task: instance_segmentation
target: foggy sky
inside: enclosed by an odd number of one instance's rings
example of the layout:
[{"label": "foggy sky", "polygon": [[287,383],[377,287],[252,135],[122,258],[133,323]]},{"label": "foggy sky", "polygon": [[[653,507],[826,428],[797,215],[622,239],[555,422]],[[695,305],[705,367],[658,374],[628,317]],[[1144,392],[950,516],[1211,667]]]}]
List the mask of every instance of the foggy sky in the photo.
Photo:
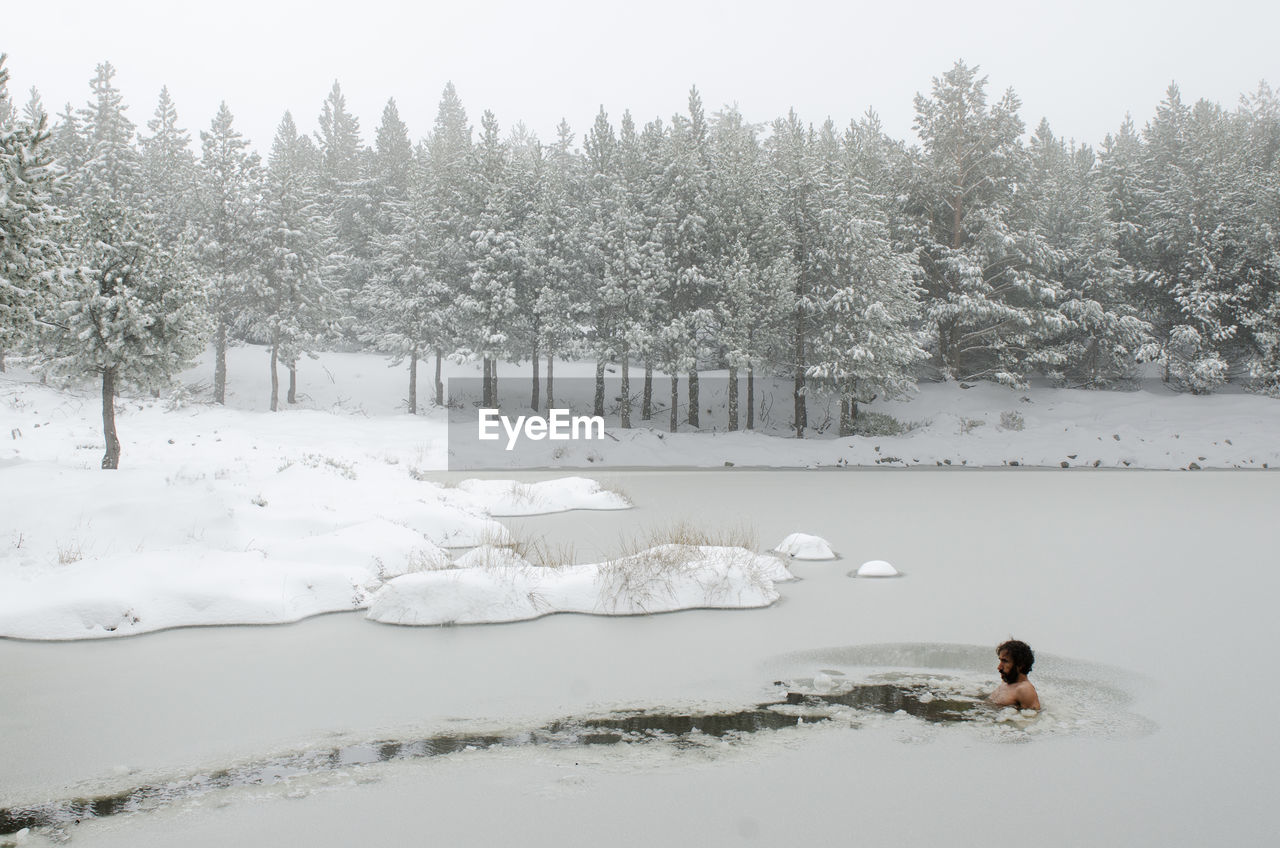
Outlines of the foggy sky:
[{"label": "foggy sky", "polygon": [[402,4],[380,0],[296,4],[234,1],[185,6],[148,2],[83,3],[49,0],[38,5],[39,16],[10,17],[0,38],[0,51],[9,53],[10,93],[20,107],[35,84],[51,114],[86,103],[96,63],[111,60],[132,119],[141,129],[152,115],[161,86],[167,85],[196,148],[220,101],[227,100],[239,129],[264,155],[286,108],[302,130],[313,131],[324,99],[337,79],[370,144],[387,99],[393,96],[414,140],[429,133],[444,84],[452,79],[475,126],[485,108],[494,111],[504,131],[520,120],[548,143],[561,116],[569,120],[579,142],[602,104],[616,125],[628,107],[639,124],[684,110],[690,84],[698,85],[708,114],[735,102],[749,121],[766,122],[794,108],[803,120],[818,124],[830,115],[840,128],[874,107],[892,136],[912,140],[913,98],[958,59],[981,66],[993,100],[1011,85],[1024,103],[1020,114],[1031,131],[1044,115],[1057,135],[1096,144],[1131,111],[1140,128],[1175,79],[1187,103],[1203,97],[1231,108],[1263,78],[1280,86],[1280,55],[1275,50],[1280,4],[1231,0],[1219,2],[983,2],[855,3],[793,2],[784,15],[781,3],[653,0],[611,4],[558,0]]}]

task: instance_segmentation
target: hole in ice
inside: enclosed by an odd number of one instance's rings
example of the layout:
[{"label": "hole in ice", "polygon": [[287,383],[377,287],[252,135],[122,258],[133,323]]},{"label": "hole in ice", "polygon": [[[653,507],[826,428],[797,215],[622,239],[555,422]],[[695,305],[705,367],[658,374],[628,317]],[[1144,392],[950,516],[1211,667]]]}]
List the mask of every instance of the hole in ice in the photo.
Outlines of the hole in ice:
[{"label": "hole in ice", "polygon": [[[987,647],[937,644],[898,644],[849,647],[789,654],[764,663],[775,677],[770,699],[744,708],[713,711],[635,710],[560,719],[538,727],[486,733],[447,732],[415,739],[369,741],[325,747],[139,786],[118,792],[0,809],[0,835],[14,834],[25,828],[44,828],[56,835],[84,820],[150,810],[224,789],[282,784],[297,778],[369,764],[427,758],[500,747],[546,746],[555,748],[633,744],[670,744],[679,748],[700,746],[707,740],[745,741],[753,734],[822,723],[856,728],[913,718],[939,728],[949,727],[999,741],[1024,741],[1036,735],[1139,735],[1155,728],[1150,721],[1125,709],[1131,699],[1120,684],[1135,678],[1116,668],[1039,655],[1033,674],[1044,708],[1037,714],[993,707],[984,698],[996,683],[994,650]],[[811,669],[812,677],[789,677],[798,668]]]}]

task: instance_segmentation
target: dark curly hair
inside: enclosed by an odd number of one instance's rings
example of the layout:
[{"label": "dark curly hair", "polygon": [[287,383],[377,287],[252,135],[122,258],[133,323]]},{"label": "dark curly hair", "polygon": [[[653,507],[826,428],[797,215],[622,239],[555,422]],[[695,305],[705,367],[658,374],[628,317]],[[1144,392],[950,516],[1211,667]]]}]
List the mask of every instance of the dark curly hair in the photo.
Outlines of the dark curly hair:
[{"label": "dark curly hair", "polygon": [[1016,669],[1021,673],[1026,674],[1030,672],[1034,663],[1034,654],[1030,646],[1019,640],[1010,639],[997,646],[997,654],[1007,653],[1013,662]]}]

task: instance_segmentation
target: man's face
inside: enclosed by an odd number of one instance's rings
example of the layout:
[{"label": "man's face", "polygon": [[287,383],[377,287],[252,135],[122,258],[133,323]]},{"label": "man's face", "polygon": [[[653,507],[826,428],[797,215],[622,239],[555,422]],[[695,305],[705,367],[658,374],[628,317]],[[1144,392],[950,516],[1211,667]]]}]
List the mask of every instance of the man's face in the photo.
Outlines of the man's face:
[{"label": "man's face", "polygon": [[1012,659],[1007,652],[1000,652],[998,655],[998,671],[1003,681],[1007,684],[1012,684],[1016,682],[1018,678],[1018,672]]}]

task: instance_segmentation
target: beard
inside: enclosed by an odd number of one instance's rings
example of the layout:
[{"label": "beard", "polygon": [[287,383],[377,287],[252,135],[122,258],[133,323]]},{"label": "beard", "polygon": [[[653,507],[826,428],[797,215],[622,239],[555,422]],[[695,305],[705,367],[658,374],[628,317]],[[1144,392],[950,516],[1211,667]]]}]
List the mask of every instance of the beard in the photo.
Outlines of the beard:
[{"label": "beard", "polygon": [[1017,682],[1020,673],[1015,669],[1007,673],[1001,672],[999,673],[1004,683],[1011,685]]}]

